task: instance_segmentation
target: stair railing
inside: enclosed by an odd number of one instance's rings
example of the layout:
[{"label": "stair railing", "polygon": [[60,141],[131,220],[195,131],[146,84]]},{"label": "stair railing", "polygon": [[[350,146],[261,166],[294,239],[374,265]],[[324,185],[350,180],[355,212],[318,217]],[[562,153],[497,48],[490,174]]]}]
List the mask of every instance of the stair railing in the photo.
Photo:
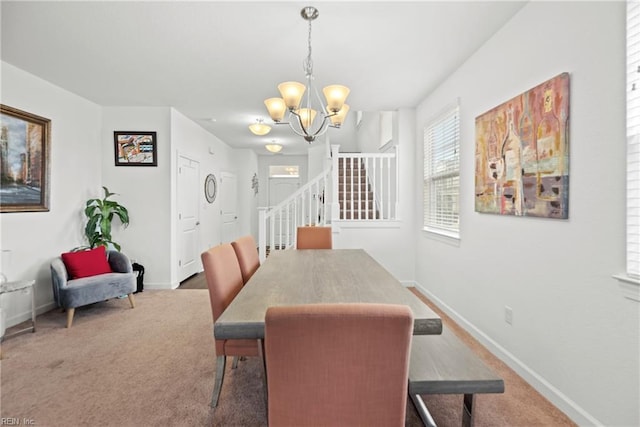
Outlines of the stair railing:
[{"label": "stair railing", "polygon": [[366,221],[395,220],[399,219],[399,182],[398,149],[397,145],[392,153],[340,153],[338,145],[332,145],[333,172],[332,201],[332,218],[343,220]]},{"label": "stair railing", "polygon": [[326,194],[330,187],[331,169],[327,169],[293,193],[293,194],[277,205],[271,208],[259,208],[259,214],[258,249],[261,262],[266,259],[267,251],[282,250],[295,247],[297,227],[304,225],[315,225],[324,226],[330,221],[328,205],[325,201]]},{"label": "stair railing", "polygon": [[297,227],[304,225],[314,225],[325,226],[335,220],[342,220],[368,222],[399,220],[399,187],[398,146],[390,153],[339,153],[339,145],[331,145],[332,160],[331,167],[325,170],[276,206],[269,208],[258,208],[259,212],[258,249],[261,262],[266,259],[267,251],[283,250],[295,247]]}]

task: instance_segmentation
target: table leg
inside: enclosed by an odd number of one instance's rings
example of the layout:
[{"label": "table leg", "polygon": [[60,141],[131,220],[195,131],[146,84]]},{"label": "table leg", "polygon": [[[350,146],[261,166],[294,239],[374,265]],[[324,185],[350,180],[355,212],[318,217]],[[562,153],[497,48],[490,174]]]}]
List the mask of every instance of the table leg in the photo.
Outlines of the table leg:
[{"label": "table leg", "polygon": [[433,419],[420,395],[411,393],[409,395],[423,423],[425,427],[436,427],[435,421]]},{"label": "table leg", "polygon": [[463,412],[462,427],[473,427],[474,425],[473,406],[475,398],[475,394],[464,394],[463,407]]}]

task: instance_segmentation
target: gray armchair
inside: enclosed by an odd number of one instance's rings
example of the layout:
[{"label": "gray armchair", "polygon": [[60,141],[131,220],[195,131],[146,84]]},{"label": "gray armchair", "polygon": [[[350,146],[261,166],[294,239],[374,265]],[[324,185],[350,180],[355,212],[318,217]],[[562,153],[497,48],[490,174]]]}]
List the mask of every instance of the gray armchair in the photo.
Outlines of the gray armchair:
[{"label": "gray armchair", "polygon": [[67,329],[72,326],[75,308],[128,294],[131,309],[135,307],[134,293],[136,289],[136,278],[129,258],[121,252],[111,250],[107,252],[108,261],[113,272],[70,280],[65,264],[60,257],[53,260],[50,265],[54,298],[57,305],[67,311]]}]

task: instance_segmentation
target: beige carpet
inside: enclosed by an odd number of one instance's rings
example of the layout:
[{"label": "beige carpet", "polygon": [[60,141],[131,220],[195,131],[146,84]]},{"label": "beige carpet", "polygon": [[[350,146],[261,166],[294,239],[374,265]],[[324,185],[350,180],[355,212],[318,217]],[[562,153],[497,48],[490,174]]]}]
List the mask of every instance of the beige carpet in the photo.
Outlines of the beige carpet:
[{"label": "beige carpet", "polygon": [[[38,317],[38,331],[10,338],[2,344],[3,359],[0,363],[0,416],[30,420],[39,426],[266,426],[266,420],[260,366],[255,358],[240,362],[239,369],[231,370],[229,362],[218,409],[212,411],[208,405],[212,389],[215,362],[210,310],[207,291],[199,288],[176,291],[147,291],[136,295],[137,307],[131,310],[127,299],[109,301],[78,309],[71,329],[65,329],[65,314],[55,310]],[[568,419],[502,364],[493,358],[489,364],[505,377],[507,392],[503,395],[480,395],[476,401],[477,426],[552,426],[573,425]],[[426,397],[426,401],[439,427],[460,426],[462,396]],[[421,426],[419,419],[409,402],[406,426]]]}]

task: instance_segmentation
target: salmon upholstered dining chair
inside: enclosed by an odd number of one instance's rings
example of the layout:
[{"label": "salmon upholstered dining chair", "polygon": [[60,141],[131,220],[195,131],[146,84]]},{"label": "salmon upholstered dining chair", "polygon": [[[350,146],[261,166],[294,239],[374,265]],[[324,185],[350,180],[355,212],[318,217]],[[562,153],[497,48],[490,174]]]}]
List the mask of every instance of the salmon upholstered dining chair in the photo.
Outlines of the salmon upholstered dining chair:
[{"label": "salmon upholstered dining chair", "polygon": [[237,257],[241,271],[244,285],[246,284],[251,277],[260,266],[260,262],[256,244],[254,238],[250,234],[245,236],[241,237],[231,243]]},{"label": "salmon upholstered dining chair", "polygon": [[[208,287],[214,323],[243,287],[242,273],[234,250],[230,243],[226,243],[214,247],[200,254]],[[224,377],[226,361],[226,356],[258,356],[258,340],[217,340],[214,334],[216,357],[216,372],[213,392],[210,406],[214,409],[217,405]]]},{"label": "salmon upholstered dining chair", "polygon": [[271,307],[267,309],[265,320],[265,354],[268,390],[268,423],[270,427],[311,425],[342,426],[350,425],[377,426],[404,426],[407,394],[409,358],[413,327],[413,316],[409,307],[403,305],[350,303],[346,304],[319,304]]},{"label": "salmon upholstered dining chair", "polygon": [[298,249],[332,249],[332,234],[331,227],[303,226],[297,228],[296,247]]}]

